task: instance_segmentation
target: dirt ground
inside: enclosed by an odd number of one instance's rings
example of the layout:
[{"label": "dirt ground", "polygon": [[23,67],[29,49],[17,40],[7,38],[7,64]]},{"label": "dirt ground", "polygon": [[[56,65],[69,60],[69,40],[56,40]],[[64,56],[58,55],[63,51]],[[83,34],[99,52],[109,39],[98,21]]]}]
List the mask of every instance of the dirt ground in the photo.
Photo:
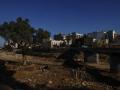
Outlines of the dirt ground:
[{"label": "dirt ground", "polygon": [[[120,88],[118,84],[120,82],[116,80],[112,80],[115,82],[110,82],[109,84],[109,81],[104,83],[98,80],[98,81],[92,76],[89,74],[88,73],[86,77],[83,76],[84,70],[82,73],[81,70],[77,70],[68,68],[63,67],[65,66],[59,65],[37,64],[23,65],[7,63],[6,65],[7,71],[11,71],[15,73],[12,76],[15,80],[21,83],[25,83],[28,86],[34,88],[33,90],[42,90],[44,88],[46,90],[48,90],[48,88],[64,90],[62,89],[64,88],[68,90],[71,89],[71,90],[75,89],[86,90],[112,90]],[[113,75],[107,72],[101,72],[102,75],[106,76],[106,77],[110,75],[111,77],[109,80],[111,80],[119,77],[116,74],[116,77],[113,77],[111,76]],[[114,84],[112,85],[111,83],[116,83],[117,81],[117,83],[115,86]],[[22,90],[24,90],[23,88]]]},{"label": "dirt ground", "polygon": [[[6,55],[3,53],[1,54],[0,55],[0,87],[3,87],[8,88],[10,89],[2,89],[4,90],[120,90],[120,74],[118,73],[112,73],[108,71],[104,70],[103,64],[101,68],[95,68],[97,67],[96,65],[92,65],[80,66],[81,67],[76,69],[72,68],[69,68],[64,66],[63,63],[56,59],[55,58],[35,57],[29,60],[31,62],[26,64],[25,65],[16,59],[14,58],[14,54],[12,57],[8,52],[8,55]],[[109,67],[108,65],[107,68]],[[4,54],[4,56],[2,55]],[[0,89],[1,90],[2,90],[1,88]],[[13,58],[10,58],[11,57]]]}]

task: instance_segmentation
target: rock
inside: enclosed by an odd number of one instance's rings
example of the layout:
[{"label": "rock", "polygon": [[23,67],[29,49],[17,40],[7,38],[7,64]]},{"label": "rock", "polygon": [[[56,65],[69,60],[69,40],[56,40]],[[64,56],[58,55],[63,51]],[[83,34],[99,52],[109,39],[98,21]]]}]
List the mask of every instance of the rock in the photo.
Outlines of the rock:
[{"label": "rock", "polygon": [[30,82],[33,80],[29,79],[27,80]]},{"label": "rock", "polygon": [[48,83],[51,84],[53,83],[50,79]]}]

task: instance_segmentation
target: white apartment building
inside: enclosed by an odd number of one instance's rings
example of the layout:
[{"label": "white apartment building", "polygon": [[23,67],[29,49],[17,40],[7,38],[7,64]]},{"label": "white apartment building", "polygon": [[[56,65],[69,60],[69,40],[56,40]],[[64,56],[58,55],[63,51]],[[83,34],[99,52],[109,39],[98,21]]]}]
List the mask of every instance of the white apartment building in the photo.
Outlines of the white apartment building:
[{"label": "white apartment building", "polygon": [[56,47],[54,46],[61,47],[59,46],[65,42],[62,40],[51,40],[50,42],[50,46],[51,48]]}]

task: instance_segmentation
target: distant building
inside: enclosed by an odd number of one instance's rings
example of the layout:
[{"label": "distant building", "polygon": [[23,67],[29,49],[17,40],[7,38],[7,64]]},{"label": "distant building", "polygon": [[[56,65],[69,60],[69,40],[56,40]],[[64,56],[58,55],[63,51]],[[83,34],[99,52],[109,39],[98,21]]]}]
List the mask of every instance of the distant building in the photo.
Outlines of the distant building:
[{"label": "distant building", "polygon": [[69,34],[72,38],[79,39],[79,38],[83,37],[83,34],[78,33],[74,32],[70,34]]},{"label": "distant building", "polygon": [[44,41],[42,45],[42,47],[50,48],[59,47],[65,42],[62,40],[55,40],[51,39],[48,41]]},{"label": "distant building", "polygon": [[61,47],[59,46],[65,42],[61,40],[51,40],[50,42],[50,46],[51,48],[56,47]]},{"label": "distant building", "polygon": [[108,46],[111,40],[112,41],[115,37],[115,31],[109,31],[107,32],[102,31],[98,32],[95,32],[89,33],[86,35],[90,38],[93,38],[93,41],[91,40],[93,44],[94,47],[108,47]]},{"label": "distant building", "polygon": [[103,42],[104,40],[104,43],[108,44],[114,41],[115,38],[117,33],[116,34],[115,30],[110,30],[106,32],[103,31],[97,32],[88,33],[87,35],[88,37],[96,39],[96,40],[93,41],[98,41]]},{"label": "distant building", "polygon": [[97,39],[98,40],[107,38],[106,37],[106,32],[100,31],[102,32],[96,32],[88,33],[87,35],[88,37]]},{"label": "distant building", "polygon": [[83,34],[78,33],[74,32],[72,33],[71,33],[67,35],[66,36],[66,42],[68,43],[65,43],[69,46],[73,44],[74,42],[75,44],[76,39],[81,39],[79,38],[83,37]]},{"label": "distant building", "polygon": [[107,32],[107,36],[110,42],[112,42],[115,38],[116,34],[115,30],[110,30]]},{"label": "distant building", "polygon": [[65,34],[61,35],[63,36],[63,40],[66,40],[66,35]]}]

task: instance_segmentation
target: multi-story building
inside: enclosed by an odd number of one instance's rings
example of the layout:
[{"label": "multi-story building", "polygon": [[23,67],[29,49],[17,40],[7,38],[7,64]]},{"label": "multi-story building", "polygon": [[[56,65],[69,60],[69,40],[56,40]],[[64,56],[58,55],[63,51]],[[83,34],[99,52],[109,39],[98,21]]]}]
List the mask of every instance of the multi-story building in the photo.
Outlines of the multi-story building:
[{"label": "multi-story building", "polygon": [[51,39],[46,41],[45,40],[42,44],[42,47],[48,48],[59,47],[65,42],[62,40],[57,40]]},{"label": "multi-story building", "polygon": [[70,34],[69,35],[73,38],[71,39],[75,38],[73,39],[78,39],[84,36],[83,35],[83,34],[78,33],[74,32]]},{"label": "multi-story building", "polygon": [[50,42],[50,46],[51,48],[55,47],[59,47],[65,42],[62,40],[51,40]]},{"label": "multi-story building", "polygon": [[101,31],[99,32],[95,32],[89,33],[86,35],[90,38],[93,38],[93,42],[91,43],[96,43],[93,45],[97,46],[96,45],[101,47],[105,46],[103,47],[108,46],[109,42],[115,38],[115,31],[109,31],[107,32]]},{"label": "multi-story building", "polygon": [[110,30],[106,32],[103,31],[97,32],[88,33],[87,36],[93,38],[97,40],[95,41],[99,41],[101,40],[104,41],[102,40],[106,41],[107,44],[111,42],[115,39],[116,35],[116,34],[115,30]]},{"label": "multi-story building", "polygon": [[96,32],[88,33],[87,36],[91,38],[94,38],[98,40],[105,39],[106,37],[106,32],[100,31],[102,32]]}]

